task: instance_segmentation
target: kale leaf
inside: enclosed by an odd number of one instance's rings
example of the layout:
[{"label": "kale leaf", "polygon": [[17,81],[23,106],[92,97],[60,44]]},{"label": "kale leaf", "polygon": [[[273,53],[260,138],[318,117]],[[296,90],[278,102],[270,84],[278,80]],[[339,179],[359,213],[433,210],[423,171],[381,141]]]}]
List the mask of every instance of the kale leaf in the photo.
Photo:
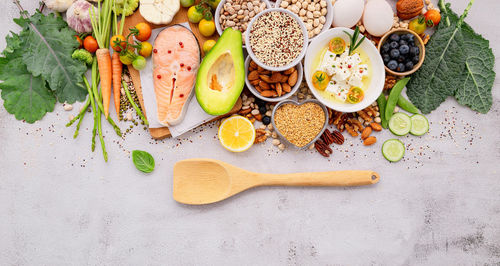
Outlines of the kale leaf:
[{"label": "kale leaf", "polygon": [[24,29],[20,34],[21,44],[20,48],[24,51],[22,57],[29,71],[35,76],[40,76],[48,82],[50,89],[54,91],[59,102],[66,102],[71,103],[85,100],[87,92],[83,85],[82,75],[86,72],[87,68],[79,61],[72,58],[71,56],[73,52],[79,45],[74,36],[76,32],[69,28],[66,22],[61,17],[50,14],[46,16],[38,11],[30,17],[25,19],[21,18],[14,20]]},{"label": "kale leaf", "polygon": [[438,28],[426,48],[426,58],[423,65],[413,76],[407,87],[407,94],[411,101],[424,113],[429,113],[434,110],[449,96],[455,96],[458,102],[482,113],[488,112],[492,103],[491,91],[495,77],[494,66],[494,56],[487,40],[480,35],[475,33],[473,29],[463,21],[471,6],[471,2],[461,17],[452,12],[449,4],[445,5],[443,0],[439,0],[439,4],[442,12],[443,18]]},{"label": "kale leaf", "polygon": [[0,58],[0,78],[4,82],[0,84],[1,96],[4,101],[5,109],[10,113],[15,115],[16,119],[20,120],[24,120],[29,123],[33,123],[41,118],[48,112],[53,111],[56,101],[54,94],[47,86],[42,77],[34,77],[28,70],[22,59],[22,50],[19,49],[22,43],[18,35],[12,33],[12,36],[6,36],[7,47]]}]

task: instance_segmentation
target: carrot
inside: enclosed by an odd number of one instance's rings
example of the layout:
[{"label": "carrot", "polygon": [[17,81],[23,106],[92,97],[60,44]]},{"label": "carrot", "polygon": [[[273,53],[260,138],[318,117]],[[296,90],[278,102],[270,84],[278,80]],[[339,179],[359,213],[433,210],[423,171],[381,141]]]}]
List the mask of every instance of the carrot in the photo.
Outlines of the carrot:
[{"label": "carrot", "polygon": [[101,80],[101,91],[103,103],[105,117],[108,118],[109,114],[109,108],[111,95],[112,77],[112,69],[110,53],[108,49],[99,48],[96,52],[96,57],[97,59],[99,72]]},{"label": "carrot", "polygon": [[123,66],[120,60],[119,54],[118,52],[114,52],[112,56],[112,73],[113,91],[114,103],[116,111],[117,116],[119,117],[120,107],[120,91],[121,87],[122,71]]}]

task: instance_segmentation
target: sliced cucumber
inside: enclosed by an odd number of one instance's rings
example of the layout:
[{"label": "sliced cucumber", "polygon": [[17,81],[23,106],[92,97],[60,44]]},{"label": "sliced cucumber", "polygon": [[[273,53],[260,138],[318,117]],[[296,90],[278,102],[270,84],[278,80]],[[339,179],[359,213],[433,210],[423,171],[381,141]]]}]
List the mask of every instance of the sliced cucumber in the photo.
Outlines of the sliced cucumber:
[{"label": "sliced cucumber", "polygon": [[419,136],[423,135],[428,132],[429,128],[429,123],[426,117],[420,114],[416,114],[410,117],[411,121],[411,127],[410,132],[412,135]]},{"label": "sliced cucumber", "polygon": [[394,114],[393,114],[389,121],[389,128],[392,133],[399,136],[403,136],[409,133],[411,129],[412,125],[412,121],[408,115],[404,113],[399,112]]},{"label": "sliced cucumber", "polygon": [[403,143],[400,140],[396,139],[389,139],[384,142],[382,148],[382,153],[385,158],[389,161],[394,162],[396,162],[402,159],[405,153],[405,147]]}]

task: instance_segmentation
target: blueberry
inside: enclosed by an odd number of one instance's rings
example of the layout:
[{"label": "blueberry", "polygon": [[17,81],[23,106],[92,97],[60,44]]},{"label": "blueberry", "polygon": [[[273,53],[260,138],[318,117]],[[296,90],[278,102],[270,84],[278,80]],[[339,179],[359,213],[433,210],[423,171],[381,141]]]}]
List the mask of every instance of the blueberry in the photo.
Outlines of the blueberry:
[{"label": "blueberry", "polygon": [[261,106],[265,106],[265,102],[262,100],[257,98],[255,101],[255,104],[260,107]]},{"label": "blueberry", "polygon": [[382,47],[382,51],[387,53],[390,49],[390,44],[386,42]]},{"label": "blueberry", "polygon": [[402,56],[399,56],[397,59],[398,63],[402,63],[406,62],[406,57]]},{"label": "blueberry", "polygon": [[414,65],[411,61],[407,61],[409,62],[406,62],[405,67],[407,71],[408,69],[408,71],[412,69],[413,69]]},{"label": "blueberry", "polygon": [[416,56],[414,55],[417,55],[418,57],[420,50],[419,52],[419,48],[415,46],[413,47],[411,47],[409,51],[410,55]]},{"label": "blueberry", "polygon": [[400,36],[397,34],[391,34],[390,36],[390,40],[393,41],[399,42],[398,41],[400,40]]},{"label": "blueberry", "polygon": [[390,61],[390,57],[389,54],[383,54],[382,57],[385,64],[386,64]]},{"label": "blueberry", "polygon": [[400,51],[397,49],[392,49],[390,52],[390,54],[391,58],[395,58],[394,59],[399,57],[400,55]]},{"label": "blueberry", "polygon": [[405,70],[405,65],[403,63],[399,63],[396,69],[396,71],[400,72],[404,72]]},{"label": "blueberry", "polygon": [[268,116],[264,116],[262,119],[262,123],[265,125],[266,125],[270,124],[271,120],[272,119]]},{"label": "blueberry", "polygon": [[259,105],[259,113],[263,115],[267,112],[267,110],[265,104],[261,105]]},{"label": "blueberry", "polygon": [[408,40],[408,34],[404,34],[400,36],[401,41],[402,40],[406,40],[404,41]]},{"label": "blueberry", "polygon": [[400,47],[399,46],[398,42],[394,41],[390,43],[390,48],[393,49]]},{"label": "blueberry", "polygon": [[400,40],[399,43],[400,46],[404,45],[408,45],[408,42],[404,40]]},{"label": "blueberry", "polygon": [[419,56],[414,56],[412,59],[413,64],[417,64],[420,60]]},{"label": "blueberry", "polygon": [[414,35],[410,33],[409,33],[405,35],[407,36],[407,39],[408,42],[413,42],[414,40]]},{"label": "blueberry", "polygon": [[390,60],[387,65],[387,66],[389,69],[394,71],[398,67],[398,63],[394,60]]},{"label": "blueberry", "polygon": [[408,54],[408,53],[410,49],[408,45],[401,45],[399,48],[400,53],[404,55]]}]

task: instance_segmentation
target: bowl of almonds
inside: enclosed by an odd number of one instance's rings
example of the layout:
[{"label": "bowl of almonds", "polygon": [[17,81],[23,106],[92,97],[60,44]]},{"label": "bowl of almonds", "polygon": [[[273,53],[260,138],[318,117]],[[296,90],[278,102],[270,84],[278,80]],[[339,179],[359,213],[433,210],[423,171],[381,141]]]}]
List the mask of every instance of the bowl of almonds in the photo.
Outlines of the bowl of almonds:
[{"label": "bowl of almonds", "polygon": [[333,6],[331,0],[277,0],[275,4],[275,8],[281,8],[286,9],[292,12],[298,16],[304,23],[306,27],[308,34],[309,41],[311,41],[314,37],[327,30],[331,27],[333,20]]},{"label": "bowl of almonds", "polygon": [[279,102],[292,96],[299,88],[303,78],[303,69],[301,63],[289,69],[282,71],[273,71],[267,70],[259,66],[252,60],[250,56],[247,56],[245,63],[245,81],[248,88],[257,98],[269,102]]},{"label": "bowl of almonds", "polygon": [[243,36],[242,40],[243,42],[243,46],[245,46],[245,36],[248,24],[253,17],[264,10],[271,7],[270,3],[266,0],[221,0],[217,7],[214,17],[215,17],[215,23],[216,29],[219,35],[222,35],[223,31],[227,28],[231,27],[238,30],[242,32]]}]

